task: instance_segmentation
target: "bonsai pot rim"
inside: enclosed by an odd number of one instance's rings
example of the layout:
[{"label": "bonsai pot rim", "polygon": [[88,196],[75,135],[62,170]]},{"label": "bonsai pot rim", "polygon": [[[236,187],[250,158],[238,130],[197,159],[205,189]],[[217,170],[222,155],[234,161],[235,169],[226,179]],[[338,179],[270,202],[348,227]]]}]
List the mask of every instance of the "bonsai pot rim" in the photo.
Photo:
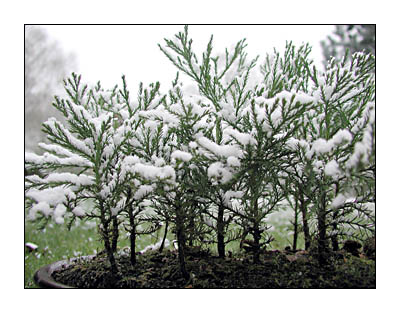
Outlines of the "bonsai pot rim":
[{"label": "bonsai pot rim", "polygon": [[76,257],[65,260],[58,261],[44,266],[35,272],[34,276],[34,280],[37,286],[43,288],[59,288],[63,289],[72,288],[77,288],[72,286],[71,286],[60,283],[54,280],[55,279],[51,276],[54,271],[66,266],[79,259],[91,259],[95,257],[95,255],[90,255],[88,256]]}]

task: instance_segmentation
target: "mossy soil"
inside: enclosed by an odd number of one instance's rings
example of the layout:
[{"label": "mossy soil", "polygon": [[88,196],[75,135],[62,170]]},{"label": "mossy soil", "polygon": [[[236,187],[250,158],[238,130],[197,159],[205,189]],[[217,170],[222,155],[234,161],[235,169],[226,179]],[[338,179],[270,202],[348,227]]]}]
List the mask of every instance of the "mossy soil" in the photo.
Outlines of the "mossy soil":
[{"label": "mossy soil", "polygon": [[253,263],[250,255],[239,255],[222,259],[207,253],[199,253],[186,256],[187,269],[192,277],[188,280],[184,279],[180,270],[178,256],[175,251],[166,251],[162,253],[155,252],[138,255],[136,264],[132,266],[128,256],[117,256],[118,272],[115,276],[111,273],[109,265],[104,255],[99,255],[89,261],[79,260],[64,268],[54,272],[53,277],[56,281],[79,288],[376,288],[376,272],[375,261],[362,258],[343,253],[335,253],[330,256],[328,265],[321,267],[316,258],[306,252],[293,254],[287,251],[268,251],[263,254],[258,265]]}]

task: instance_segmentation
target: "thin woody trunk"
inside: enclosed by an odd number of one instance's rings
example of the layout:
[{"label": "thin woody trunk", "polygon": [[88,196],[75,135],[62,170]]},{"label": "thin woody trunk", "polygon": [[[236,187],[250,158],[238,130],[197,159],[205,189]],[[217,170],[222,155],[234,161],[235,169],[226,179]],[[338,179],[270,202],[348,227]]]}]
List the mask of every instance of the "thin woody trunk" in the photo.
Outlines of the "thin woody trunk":
[{"label": "thin woody trunk", "polygon": [[[130,228],[130,261],[132,266],[136,264],[136,229],[135,216],[133,213],[133,203],[130,203],[128,208],[128,212]],[[127,202],[129,202],[131,198],[131,190],[129,187],[127,197]]]},{"label": "thin woody trunk", "polygon": [[309,229],[308,220],[306,203],[304,199],[304,195],[300,190],[300,210],[302,214],[302,219],[303,229],[305,244],[305,250],[309,250],[311,242],[311,238]]},{"label": "thin woody trunk", "polygon": [[189,280],[190,276],[186,268],[185,255],[185,246],[186,240],[184,230],[184,219],[182,215],[183,214],[182,210],[182,206],[177,208],[176,223],[177,238],[178,244],[178,255],[180,267],[181,272],[185,280]]},{"label": "thin woody trunk", "polygon": [[108,239],[106,240],[105,241],[105,247],[107,254],[107,256],[111,266],[111,272],[114,274],[116,274],[118,271],[116,263],[114,254],[111,250],[111,247]]},{"label": "thin woody trunk", "polygon": [[320,266],[323,266],[327,264],[327,240],[326,211],[326,195],[324,191],[323,192],[320,201],[319,207],[318,210],[318,218],[317,216],[318,222],[318,259]]},{"label": "thin woody trunk", "polygon": [[136,263],[136,225],[133,223],[132,225],[131,223],[130,241],[130,259],[131,265],[135,265]]},{"label": "thin woody trunk", "polygon": [[298,209],[299,211],[298,204],[298,200],[296,197],[295,202],[296,200],[295,207],[295,211],[294,222],[293,227],[294,225],[294,230],[293,239],[292,250],[295,251],[297,250],[298,230]]},{"label": "thin woody trunk", "polygon": [[[334,222],[332,224],[333,233],[332,238],[332,247],[333,251],[338,251],[339,249],[338,237],[337,236],[335,231],[337,230],[337,224],[338,223]],[[337,211],[334,211],[333,214],[333,220],[336,220],[337,216]]]},{"label": "thin woody trunk", "polygon": [[112,216],[112,250],[114,254],[117,250],[117,247],[119,235],[118,224],[118,220],[116,216]]},{"label": "thin woody trunk", "polygon": [[260,262],[260,256],[261,248],[260,250],[261,233],[259,230],[258,225],[254,228],[257,229],[253,232],[254,242],[254,255],[253,262],[256,264]]},{"label": "thin woody trunk", "polygon": [[185,258],[185,238],[183,229],[181,227],[177,227],[177,233],[178,249],[178,253],[180,268],[182,274],[186,281],[187,280],[191,277],[190,276],[188,272],[187,273]]},{"label": "thin woody trunk", "polygon": [[224,216],[224,207],[223,205],[219,205],[218,211],[217,224],[217,246],[219,258],[225,258],[225,250],[224,231],[224,227],[225,227],[223,218]]},{"label": "thin woody trunk", "polygon": [[164,248],[165,242],[167,236],[168,230],[168,220],[166,220],[166,221],[165,227],[164,234],[161,245],[160,244],[159,252],[162,252],[163,248]]},{"label": "thin woody trunk", "polygon": [[110,263],[111,269],[112,274],[117,274],[118,270],[116,263],[114,254],[112,244],[110,241],[110,231],[109,227],[110,225],[110,221],[105,215],[104,203],[100,200],[100,213],[101,211],[100,222],[101,222],[99,230],[103,240],[107,256]]},{"label": "thin woody trunk", "polygon": [[[338,225],[336,221],[337,219],[338,211],[336,208],[333,213],[333,220],[332,227],[333,231],[332,240],[332,248],[334,251],[338,251],[339,250],[338,237],[336,232],[337,230]],[[337,181],[335,184],[336,187],[335,196],[337,196],[339,192],[339,184]]]},{"label": "thin woody trunk", "polygon": [[195,224],[193,215],[191,215],[189,219],[188,230],[189,230],[188,232],[189,236],[188,241],[188,245],[193,248],[194,242]]},{"label": "thin woody trunk", "polygon": [[118,271],[116,264],[114,253],[112,251],[109,239],[107,238],[102,238],[104,239],[104,243],[108,259],[110,263],[111,267],[111,272],[114,274],[116,274]]},{"label": "thin woody trunk", "polygon": [[251,186],[250,188],[252,197],[251,202],[252,218],[251,220],[252,228],[250,232],[253,236],[254,241],[253,250],[253,261],[255,264],[260,262],[260,247],[261,235],[260,226],[258,221],[259,211],[258,204],[259,186],[259,182],[257,181],[258,173],[255,173],[255,170],[253,169],[251,182]]}]

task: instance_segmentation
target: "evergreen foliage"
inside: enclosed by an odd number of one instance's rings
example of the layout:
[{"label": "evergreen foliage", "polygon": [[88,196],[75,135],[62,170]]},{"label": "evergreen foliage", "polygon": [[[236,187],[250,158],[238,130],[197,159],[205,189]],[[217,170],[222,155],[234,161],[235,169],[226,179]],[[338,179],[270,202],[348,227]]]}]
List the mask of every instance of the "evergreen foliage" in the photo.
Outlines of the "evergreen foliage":
[{"label": "evergreen foliage", "polygon": [[[337,62],[331,59],[325,72],[317,71],[308,56],[312,48],[306,44],[296,49],[289,41],[283,54],[276,51],[267,55],[261,65],[257,66],[258,59],[248,60],[245,51],[245,40],[239,41],[233,50],[216,56],[212,51],[212,37],[200,58],[193,49],[187,26],[172,40],[165,39],[165,46],[158,46],[179,71],[168,93],[161,95],[159,82],[145,88],[140,84],[136,99],[132,99],[124,76],[121,89],[117,86],[110,90],[104,90],[99,83],[92,88],[81,84],[81,77],[75,74],[64,82],[69,99],[55,98],[54,106],[67,118],[67,126],[52,118],[42,125],[50,144],[40,144],[45,154],[26,153],[26,166],[31,171],[39,171],[43,174],[26,176],[26,196],[30,209],[29,218],[54,219],[57,223],[70,222],[77,218],[98,220],[100,233],[113,272],[117,275],[115,255],[121,225],[130,233],[132,265],[136,262],[136,237],[156,231],[163,225],[174,233],[178,244],[179,264],[183,277],[188,280],[192,277],[186,266],[186,256],[198,246],[204,249],[216,242],[219,258],[225,258],[227,242],[240,240],[241,246],[253,256],[253,262],[258,263],[263,252],[273,239],[269,232],[268,216],[286,206],[292,206],[296,215],[294,222],[296,235],[303,230],[308,249],[314,237],[318,244],[318,254],[321,264],[326,264],[330,241],[336,250],[339,239],[351,236],[372,236],[374,231],[375,191],[375,99],[374,56],[358,52]],[[188,89],[179,80],[179,73],[189,76],[195,85]],[[90,211],[83,210],[80,204],[90,199],[95,204]]]}]

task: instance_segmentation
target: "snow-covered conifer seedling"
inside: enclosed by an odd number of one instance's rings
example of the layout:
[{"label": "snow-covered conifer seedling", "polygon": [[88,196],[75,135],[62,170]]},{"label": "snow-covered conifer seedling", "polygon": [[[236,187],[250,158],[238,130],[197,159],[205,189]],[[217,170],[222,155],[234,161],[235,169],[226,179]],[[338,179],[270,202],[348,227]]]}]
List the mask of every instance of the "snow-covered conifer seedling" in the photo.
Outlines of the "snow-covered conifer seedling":
[{"label": "snow-covered conifer seedling", "polygon": [[[340,252],[339,245],[347,239],[365,240],[374,236],[375,226],[375,96],[374,57],[360,52],[339,60],[332,59],[325,71],[318,71],[309,57],[311,47],[306,44],[297,48],[289,41],[283,54],[275,51],[260,62],[258,57],[248,61],[245,40],[239,41],[230,52],[213,53],[213,36],[200,56],[193,50],[187,27],[158,47],[179,71],[168,92],[161,94],[159,82],[145,88],[141,83],[137,92],[131,93],[123,76],[121,86],[106,91],[99,83],[91,88],[81,82],[81,76],[74,74],[65,81],[66,99],[55,98],[53,105],[65,116],[65,124],[53,118],[42,124],[49,142],[39,144],[44,154],[25,153],[26,201],[30,208],[27,218],[71,225],[75,219],[96,220],[114,286],[147,287],[153,275],[129,277],[124,277],[121,259],[125,255],[117,250],[122,231],[130,238],[129,271],[132,275],[152,249],[157,249],[161,280],[176,280],[176,286],[219,287],[210,277],[206,286],[201,278],[211,265],[192,261],[197,258],[236,262],[261,266],[270,256],[273,239],[271,219],[283,211],[292,212],[293,233],[279,234],[292,244],[289,250],[279,252],[290,262],[297,259],[298,238],[304,238],[305,250],[302,256],[311,257],[314,245],[319,265],[324,265]],[[156,241],[141,255],[137,250],[137,243],[144,234],[152,234]],[[168,258],[177,259],[178,272],[162,269]],[[185,74],[191,81],[190,85],[184,84],[179,78]],[[175,251],[168,243],[172,240],[177,243]],[[231,242],[237,249],[227,251]]]}]

